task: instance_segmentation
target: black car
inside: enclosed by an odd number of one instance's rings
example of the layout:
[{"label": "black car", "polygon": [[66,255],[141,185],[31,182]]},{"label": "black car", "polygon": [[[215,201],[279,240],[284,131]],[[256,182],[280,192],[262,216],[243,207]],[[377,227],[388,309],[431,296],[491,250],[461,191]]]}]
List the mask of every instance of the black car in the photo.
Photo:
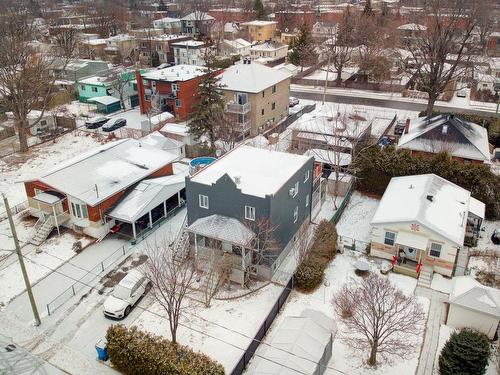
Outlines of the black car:
[{"label": "black car", "polygon": [[122,127],[124,127],[126,124],[126,119],[120,118],[116,119],[115,119],[109,122],[105,125],[103,126],[102,130],[106,132],[110,132]]},{"label": "black car", "polygon": [[492,240],[493,244],[498,245],[500,244],[500,228],[496,229],[495,229],[491,237],[491,242]]},{"label": "black car", "polygon": [[109,118],[105,117],[97,117],[89,119],[85,122],[85,127],[88,129],[95,129],[99,128],[105,124],[107,121],[108,123]]}]

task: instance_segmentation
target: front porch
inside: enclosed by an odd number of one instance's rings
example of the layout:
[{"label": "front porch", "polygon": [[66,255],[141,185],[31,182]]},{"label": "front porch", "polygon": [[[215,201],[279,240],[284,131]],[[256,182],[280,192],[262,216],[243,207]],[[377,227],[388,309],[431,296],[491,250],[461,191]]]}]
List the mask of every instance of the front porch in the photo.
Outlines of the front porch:
[{"label": "front porch", "polygon": [[44,192],[38,192],[30,201],[30,214],[39,218],[33,229],[33,234],[30,240],[31,243],[37,246],[41,245],[47,238],[55,227],[59,236],[60,236],[60,226],[63,225],[70,220],[70,215],[67,203],[67,197],[60,193],[53,191],[46,191]]}]

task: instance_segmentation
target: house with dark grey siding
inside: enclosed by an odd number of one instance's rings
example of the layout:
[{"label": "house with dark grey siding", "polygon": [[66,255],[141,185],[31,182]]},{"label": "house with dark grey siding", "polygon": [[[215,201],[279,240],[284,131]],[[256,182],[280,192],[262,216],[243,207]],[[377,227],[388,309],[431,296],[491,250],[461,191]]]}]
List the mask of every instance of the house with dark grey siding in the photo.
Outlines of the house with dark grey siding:
[{"label": "house with dark grey siding", "polygon": [[[276,269],[284,258],[282,252],[289,250],[296,234],[301,226],[310,220],[311,211],[313,171],[313,158],[301,155],[297,155],[263,149],[243,145],[234,149],[192,176],[186,178],[186,192],[188,228],[197,258],[209,258],[213,255],[215,247],[221,253],[232,256],[234,265],[231,280],[243,283],[251,272],[261,271],[268,276]],[[255,264],[255,259],[260,258],[253,253],[263,249],[256,249],[256,239],[263,231],[263,225],[271,231],[275,249],[272,256],[267,258],[266,264]]]}]

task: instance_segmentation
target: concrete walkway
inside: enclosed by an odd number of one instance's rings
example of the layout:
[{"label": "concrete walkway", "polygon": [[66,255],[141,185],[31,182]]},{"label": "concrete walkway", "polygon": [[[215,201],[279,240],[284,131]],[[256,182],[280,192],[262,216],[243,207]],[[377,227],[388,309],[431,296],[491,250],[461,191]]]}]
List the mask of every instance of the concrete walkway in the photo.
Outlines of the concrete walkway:
[{"label": "concrete walkway", "polygon": [[426,326],[425,330],[424,341],[422,345],[422,350],[420,354],[416,375],[433,375],[435,358],[439,340],[440,325],[445,323],[445,306],[444,302],[448,300],[448,295],[431,289],[417,287],[415,294],[418,296],[422,296],[430,299],[430,304]]}]

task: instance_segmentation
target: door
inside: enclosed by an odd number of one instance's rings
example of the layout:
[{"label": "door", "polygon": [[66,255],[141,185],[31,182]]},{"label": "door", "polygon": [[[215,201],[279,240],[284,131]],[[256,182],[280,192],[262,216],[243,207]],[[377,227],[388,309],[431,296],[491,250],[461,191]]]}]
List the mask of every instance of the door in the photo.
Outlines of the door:
[{"label": "door", "polygon": [[407,247],[404,249],[406,258],[410,259],[411,260],[416,260],[416,258],[417,250],[413,248],[409,247]]}]

